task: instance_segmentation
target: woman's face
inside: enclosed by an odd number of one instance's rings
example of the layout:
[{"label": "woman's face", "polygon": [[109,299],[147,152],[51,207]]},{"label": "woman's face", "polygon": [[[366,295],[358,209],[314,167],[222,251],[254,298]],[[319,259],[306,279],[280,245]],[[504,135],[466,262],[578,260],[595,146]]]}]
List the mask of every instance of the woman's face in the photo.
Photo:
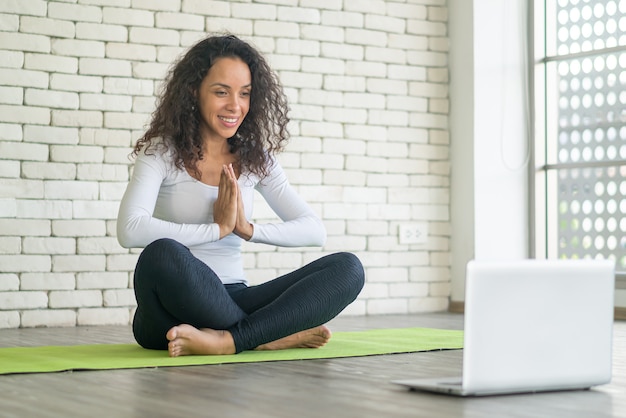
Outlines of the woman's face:
[{"label": "woman's face", "polygon": [[248,65],[239,58],[229,57],[224,57],[216,60],[201,83],[197,95],[199,110],[201,117],[201,132],[204,138],[219,139],[225,139],[233,137],[249,111],[251,87],[251,75]]}]

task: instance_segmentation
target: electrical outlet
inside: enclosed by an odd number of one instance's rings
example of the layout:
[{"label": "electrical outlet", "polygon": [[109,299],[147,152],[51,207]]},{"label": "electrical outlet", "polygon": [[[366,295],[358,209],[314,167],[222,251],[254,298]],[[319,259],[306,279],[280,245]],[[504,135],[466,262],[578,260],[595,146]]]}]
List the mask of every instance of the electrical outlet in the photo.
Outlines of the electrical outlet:
[{"label": "electrical outlet", "polygon": [[428,223],[412,223],[410,224],[401,224],[399,227],[399,240],[400,244],[421,244],[427,242],[428,234]]}]

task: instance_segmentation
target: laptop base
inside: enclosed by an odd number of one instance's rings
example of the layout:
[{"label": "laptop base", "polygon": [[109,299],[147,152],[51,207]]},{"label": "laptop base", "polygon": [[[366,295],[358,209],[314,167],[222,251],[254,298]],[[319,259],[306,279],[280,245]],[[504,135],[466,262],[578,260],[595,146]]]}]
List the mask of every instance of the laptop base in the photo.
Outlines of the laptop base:
[{"label": "laptop base", "polygon": [[526,389],[522,388],[516,389],[508,388],[501,390],[471,391],[464,390],[462,386],[461,376],[456,377],[442,378],[428,378],[418,379],[396,380],[390,382],[408,388],[412,391],[437,393],[462,397],[477,397],[502,395],[525,394],[581,390],[590,390],[591,386],[582,386],[564,387],[539,389]]}]

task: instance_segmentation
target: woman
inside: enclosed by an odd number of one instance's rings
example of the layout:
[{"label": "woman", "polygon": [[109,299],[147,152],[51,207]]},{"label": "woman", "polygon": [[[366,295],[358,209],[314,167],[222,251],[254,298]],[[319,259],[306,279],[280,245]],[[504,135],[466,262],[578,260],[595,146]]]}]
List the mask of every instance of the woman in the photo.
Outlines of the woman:
[{"label": "woman", "polygon": [[[345,252],[328,255],[288,274],[257,286],[247,286],[241,255],[241,240],[281,246],[322,246],[326,238],[325,227],[309,206],[290,185],[274,155],[282,150],[287,140],[287,102],[278,80],[258,51],[234,35],[208,37],[194,45],[171,70],[148,130],[137,142],[133,153],[136,157],[133,174],[121,203],[117,223],[118,240],[125,248],[144,247],[133,275],[137,306],[133,324],[134,336],[141,346],[152,349],[168,349],[171,356],[199,354],[230,354],[252,349],[279,349],[299,347],[321,347],[331,338],[331,332],[324,324],[356,299],[364,283],[363,267],[356,256]],[[283,222],[269,224],[251,224],[254,190],[261,194]]]}]

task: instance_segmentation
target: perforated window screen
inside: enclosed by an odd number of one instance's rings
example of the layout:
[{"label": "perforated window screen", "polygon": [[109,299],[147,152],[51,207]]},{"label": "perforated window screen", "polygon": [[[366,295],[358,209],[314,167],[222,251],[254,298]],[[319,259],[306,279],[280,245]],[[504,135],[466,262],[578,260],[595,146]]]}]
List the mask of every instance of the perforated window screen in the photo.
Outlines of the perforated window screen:
[{"label": "perforated window screen", "polygon": [[545,125],[546,215],[547,253],[560,258],[606,258],[615,260],[617,271],[626,271],[626,19],[626,0],[552,0],[545,3]]}]

